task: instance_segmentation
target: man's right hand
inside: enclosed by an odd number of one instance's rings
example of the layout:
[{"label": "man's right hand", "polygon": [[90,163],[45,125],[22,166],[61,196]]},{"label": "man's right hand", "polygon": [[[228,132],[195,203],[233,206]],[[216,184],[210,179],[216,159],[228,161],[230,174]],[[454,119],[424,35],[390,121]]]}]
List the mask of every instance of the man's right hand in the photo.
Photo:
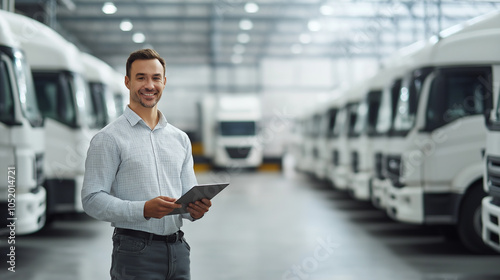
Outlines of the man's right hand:
[{"label": "man's right hand", "polygon": [[183,207],[179,204],[175,203],[176,199],[164,196],[159,196],[146,202],[144,208],[144,217],[147,219],[151,218],[155,218],[159,219],[163,217],[173,211],[174,209]]}]

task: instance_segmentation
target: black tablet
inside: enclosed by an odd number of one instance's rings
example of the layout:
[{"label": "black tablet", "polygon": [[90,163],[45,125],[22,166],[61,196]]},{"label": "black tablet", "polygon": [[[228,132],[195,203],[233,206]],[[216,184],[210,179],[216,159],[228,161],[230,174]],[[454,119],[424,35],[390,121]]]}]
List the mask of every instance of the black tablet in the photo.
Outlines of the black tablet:
[{"label": "black tablet", "polygon": [[218,183],[214,184],[205,184],[197,185],[192,188],[177,200],[176,203],[182,205],[182,208],[177,208],[167,215],[188,213],[187,209],[186,209],[189,203],[195,202],[204,198],[211,199],[217,195],[217,194],[230,184],[228,183]]}]

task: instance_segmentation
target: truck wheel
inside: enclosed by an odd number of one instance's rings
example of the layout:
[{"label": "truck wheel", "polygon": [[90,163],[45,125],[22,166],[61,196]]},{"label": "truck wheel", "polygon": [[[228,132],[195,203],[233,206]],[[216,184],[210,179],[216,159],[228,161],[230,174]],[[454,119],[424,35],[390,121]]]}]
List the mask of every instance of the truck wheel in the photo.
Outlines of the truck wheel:
[{"label": "truck wheel", "polygon": [[472,252],[480,254],[486,254],[491,253],[494,251],[482,241],[482,235],[481,206],[481,201],[486,195],[481,184],[476,184],[466,193],[460,208],[460,214],[458,224],[458,234],[462,243]]}]

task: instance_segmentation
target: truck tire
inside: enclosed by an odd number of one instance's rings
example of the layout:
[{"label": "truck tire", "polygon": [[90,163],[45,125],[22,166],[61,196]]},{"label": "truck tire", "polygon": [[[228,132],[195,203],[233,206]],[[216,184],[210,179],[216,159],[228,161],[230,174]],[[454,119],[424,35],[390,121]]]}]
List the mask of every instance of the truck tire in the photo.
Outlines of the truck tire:
[{"label": "truck tire", "polygon": [[493,250],[483,242],[482,237],[481,204],[482,199],[486,196],[481,183],[479,183],[472,186],[470,190],[466,192],[460,207],[459,218],[457,227],[459,238],[466,248],[475,253],[480,254],[488,254],[493,253]]}]

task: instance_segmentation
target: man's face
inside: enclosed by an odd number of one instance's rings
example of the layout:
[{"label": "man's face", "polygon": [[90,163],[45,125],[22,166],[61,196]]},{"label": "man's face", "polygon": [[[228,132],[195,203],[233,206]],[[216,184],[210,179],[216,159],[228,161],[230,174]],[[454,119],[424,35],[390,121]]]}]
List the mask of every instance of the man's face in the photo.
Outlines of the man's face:
[{"label": "man's face", "polygon": [[146,108],[151,108],[155,107],[160,99],[166,83],[166,79],[162,65],[157,59],[150,59],[146,60],[136,60],[131,64],[130,75],[130,79],[127,75],[125,78],[125,83],[130,92],[130,101],[131,103],[139,104]]}]

